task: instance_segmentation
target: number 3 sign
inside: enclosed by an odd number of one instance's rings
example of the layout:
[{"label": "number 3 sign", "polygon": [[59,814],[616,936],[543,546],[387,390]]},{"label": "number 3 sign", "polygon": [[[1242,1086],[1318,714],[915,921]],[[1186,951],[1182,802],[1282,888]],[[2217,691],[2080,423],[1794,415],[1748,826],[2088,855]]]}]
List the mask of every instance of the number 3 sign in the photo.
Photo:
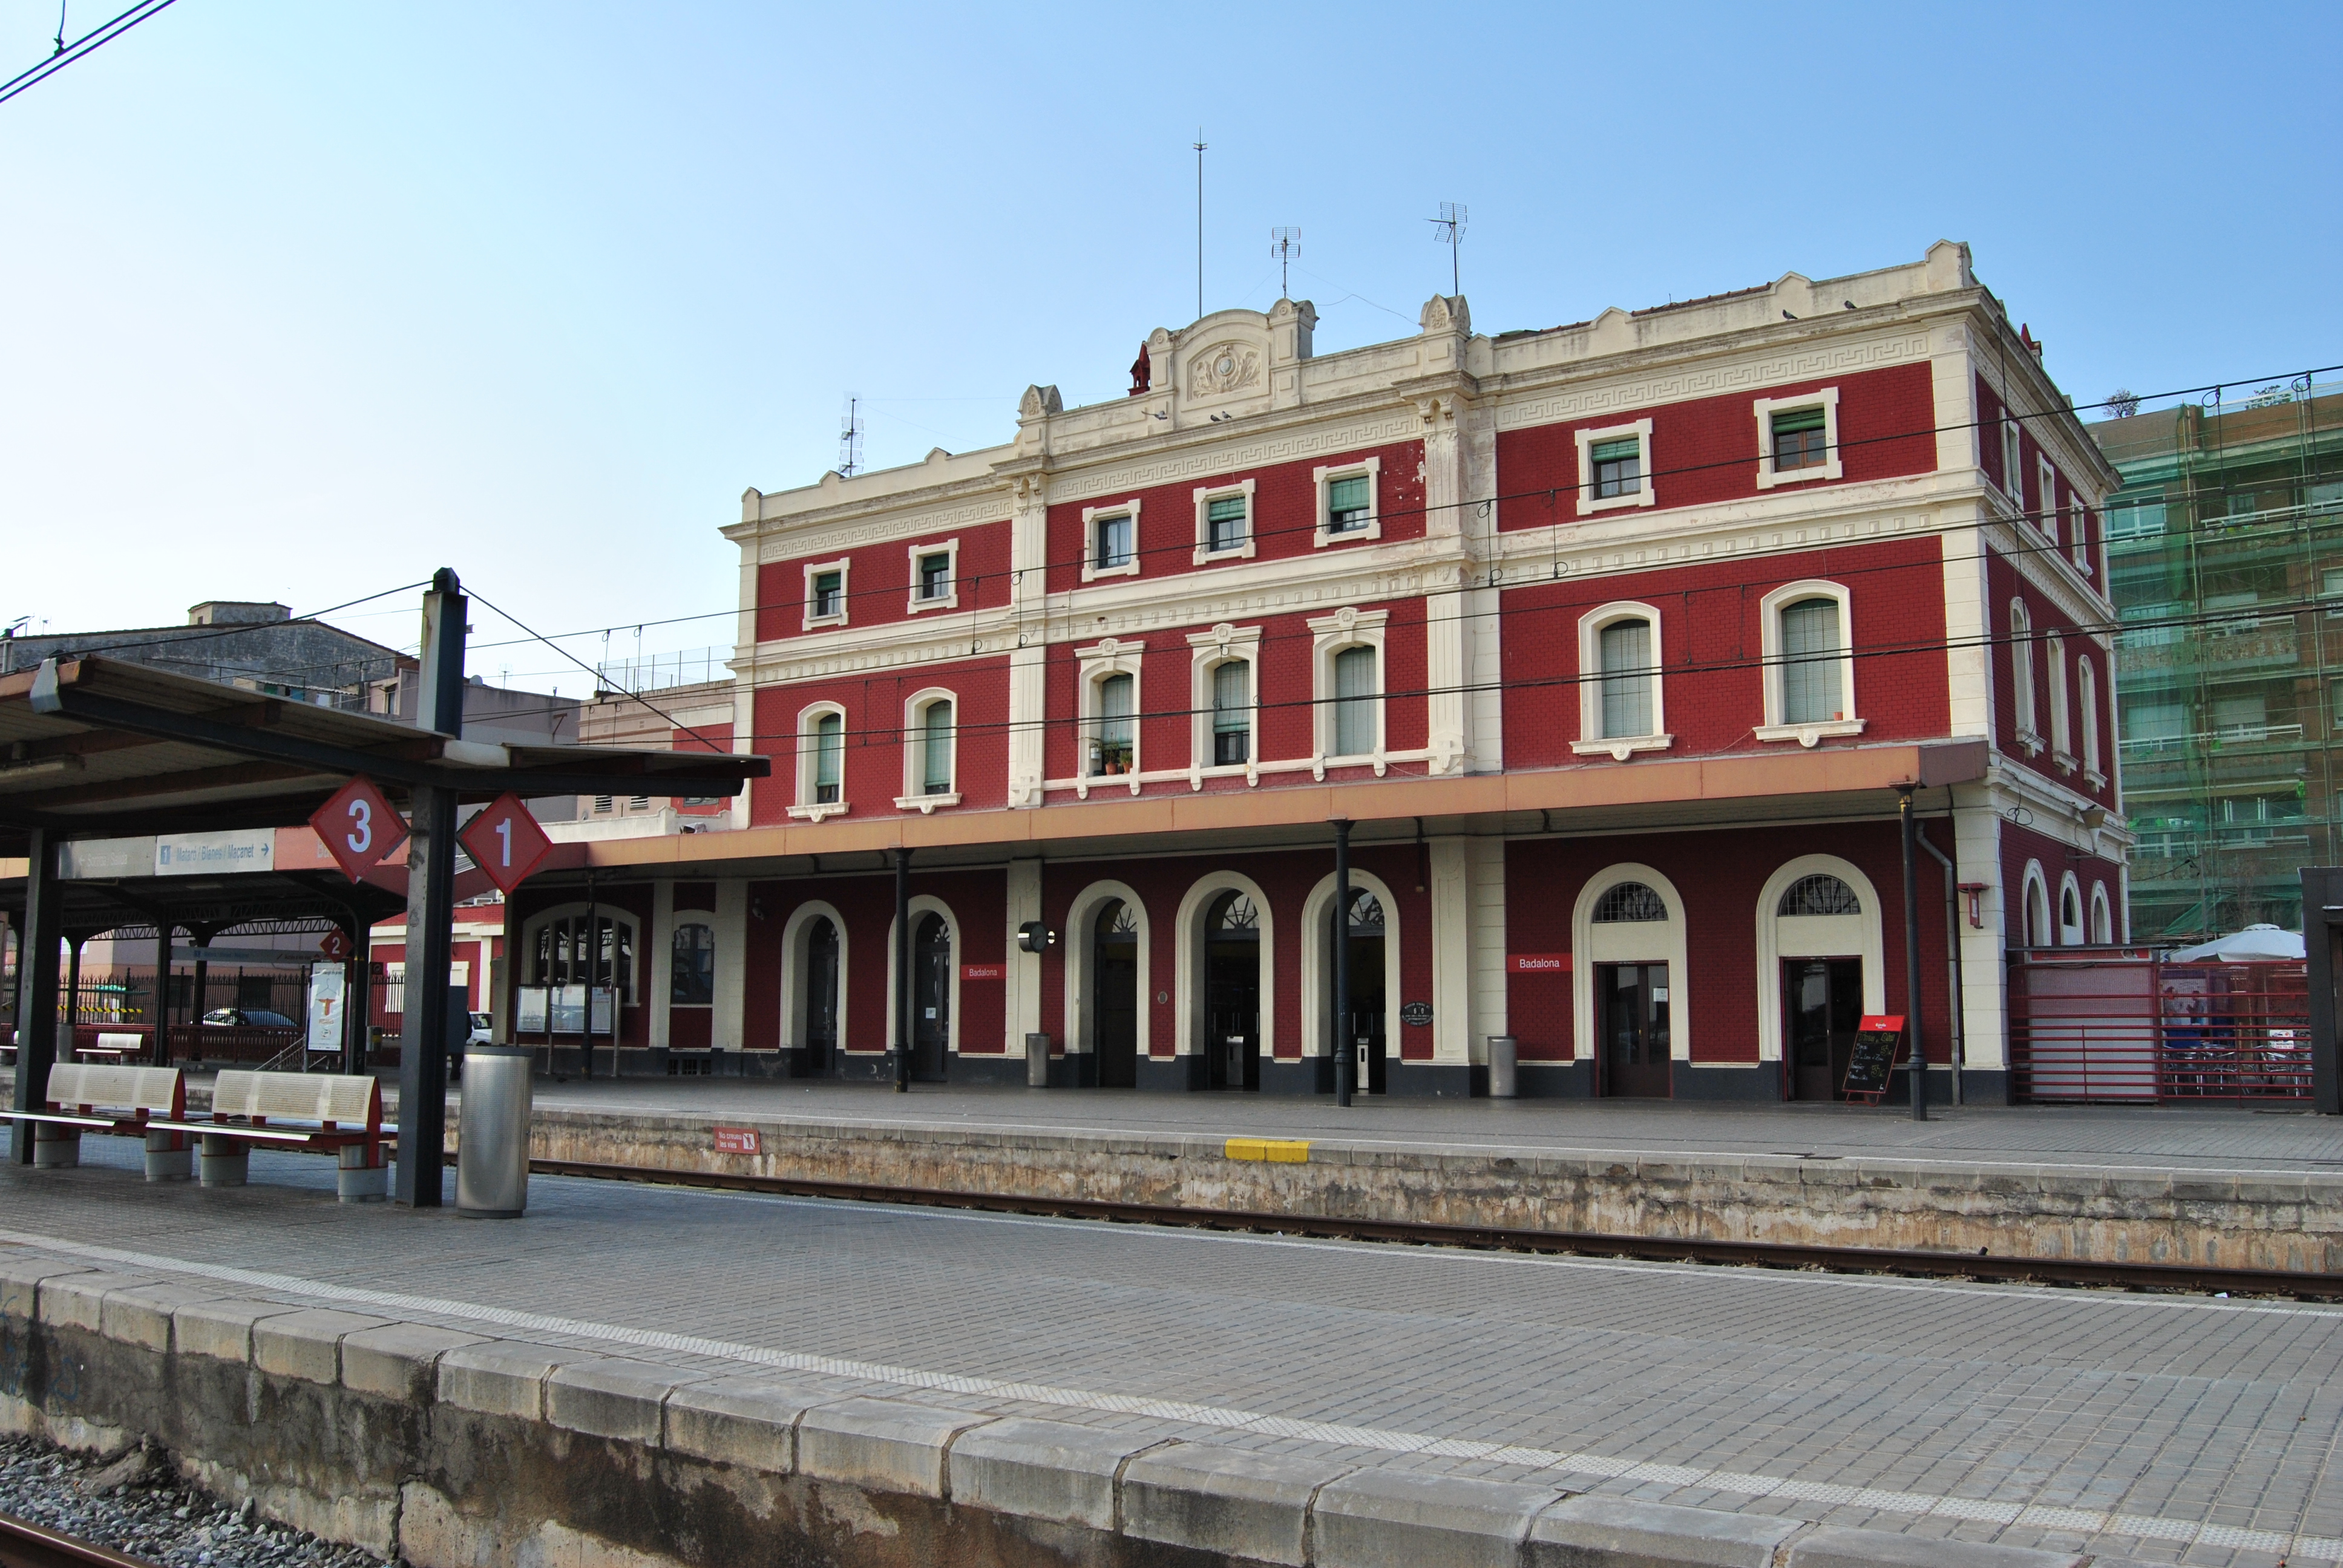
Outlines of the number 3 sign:
[{"label": "number 3 sign", "polygon": [[376,785],[364,775],[357,775],[308,819],[327,850],[353,881],[392,852],[408,837],[408,827]]},{"label": "number 3 sign", "polygon": [[458,841],[481,870],[508,897],[532,872],[552,845],[521,799],[508,791],[477,814],[458,835]]}]

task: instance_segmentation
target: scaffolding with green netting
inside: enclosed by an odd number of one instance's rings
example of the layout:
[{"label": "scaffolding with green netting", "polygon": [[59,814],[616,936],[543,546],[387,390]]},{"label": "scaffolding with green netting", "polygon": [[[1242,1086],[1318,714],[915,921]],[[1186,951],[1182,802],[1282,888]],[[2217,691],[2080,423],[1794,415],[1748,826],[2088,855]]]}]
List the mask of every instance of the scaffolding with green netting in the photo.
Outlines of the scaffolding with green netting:
[{"label": "scaffolding with green netting", "polygon": [[2107,505],[2108,590],[2122,620],[2116,650],[2123,809],[2137,837],[2128,885],[2132,940],[2201,940],[2261,920],[2300,930],[2299,867],[2343,863],[2343,688],[2328,678],[2343,663],[2343,387],[2308,377],[2255,388],[2227,388],[2174,407],[2137,411],[2088,427],[2125,482]]}]

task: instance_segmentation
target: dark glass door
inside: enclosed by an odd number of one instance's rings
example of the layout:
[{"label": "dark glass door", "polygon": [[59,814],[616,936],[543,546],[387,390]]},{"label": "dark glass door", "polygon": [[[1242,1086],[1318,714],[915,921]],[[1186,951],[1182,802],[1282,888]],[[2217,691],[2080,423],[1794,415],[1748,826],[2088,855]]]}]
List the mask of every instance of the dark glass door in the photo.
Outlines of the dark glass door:
[{"label": "dark glass door", "polygon": [[1670,1056],[1668,965],[1663,964],[1609,964],[1596,966],[1598,1027],[1604,1044],[1604,1092],[1611,1096],[1664,1098],[1672,1096]]},{"label": "dark glass door", "polygon": [[1862,974],[1860,959],[1792,959],[1783,960],[1782,973],[1786,1053],[1790,1063],[1790,1091],[1795,1100],[1825,1101],[1840,1100],[1862,1010]]},{"label": "dark glass door", "polygon": [[1100,910],[1094,927],[1095,1039],[1099,1086],[1125,1089],[1135,1086],[1138,1021],[1138,933],[1134,916],[1121,900],[1113,900]]},{"label": "dark glass door", "polygon": [[[1385,973],[1385,917],[1378,898],[1363,890],[1354,890],[1348,931],[1350,972],[1351,1008],[1347,1027],[1335,1030],[1335,1048],[1353,1052],[1353,1086],[1363,1092],[1385,1093],[1388,1076]],[[1333,990],[1332,909],[1330,904],[1327,955],[1328,1017],[1340,1006]]]},{"label": "dark glass door", "polygon": [[807,935],[804,993],[805,1010],[804,1068],[808,1072],[823,1073],[830,1071],[838,1045],[837,1030],[840,969],[840,945],[837,929],[827,917],[817,917]]},{"label": "dark glass door", "polygon": [[941,1082],[946,1081],[946,1049],[950,1035],[950,983],[952,957],[949,930],[940,916],[930,913],[918,921],[912,983],[913,1021],[911,1075],[916,1081]]},{"label": "dark glass door", "polygon": [[1204,1043],[1210,1088],[1257,1089],[1259,1085],[1259,972],[1260,952],[1258,913],[1250,899],[1239,891],[1222,893],[1208,910],[1206,921],[1206,1036]]}]

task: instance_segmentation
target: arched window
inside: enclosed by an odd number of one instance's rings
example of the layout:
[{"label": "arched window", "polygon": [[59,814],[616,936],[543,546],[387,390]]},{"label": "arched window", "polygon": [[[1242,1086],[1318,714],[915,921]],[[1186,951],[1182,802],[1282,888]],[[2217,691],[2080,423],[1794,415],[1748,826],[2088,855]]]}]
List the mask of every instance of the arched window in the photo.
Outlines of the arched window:
[{"label": "arched window", "polygon": [[1653,733],[1654,688],[1650,622],[1638,619],[1614,621],[1599,632],[1602,739],[1638,737]]},{"label": "arched window", "polygon": [[1863,913],[1860,900],[1855,890],[1840,878],[1825,873],[1803,876],[1784,891],[1777,904],[1776,915],[1794,917],[1851,915]]},{"label": "arched window", "polygon": [[1386,724],[1383,654],[1389,610],[1362,610],[1348,605],[1327,616],[1309,618],[1307,624],[1312,635],[1313,771],[1322,779],[1330,759],[1340,759],[1348,763],[1371,762],[1380,777],[1385,769]]},{"label": "arched window", "polygon": [[2012,599],[2009,608],[2011,664],[2014,699],[2014,721],[2018,739],[2038,748],[2040,739],[2037,728],[2032,634],[2029,612],[2021,599]]},{"label": "arched window", "polygon": [[598,944],[589,933],[588,917],[584,910],[552,911],[530,922],[525,946],[524,984],[533,986],[583,985],[590,975],[597,986],[615,987],[621,1003],[634,1003],[636,926],[632,918],[606,909],[596,911],[590,930],[599,931]]},{"label": "arched window", "polygon": [[1661,623],[1657,610],[1650,605],[1620,601],[1600,607],[1580,619],[1582,738],[1573,745],[1578,755],[1607,754],[1623,762],[1634,751],[1667,749],[1671,739],[1664,731],[1664,696],[1660,670],[1662,642]]},{"label": "arched window", "polygon": [[2028,878],[2025,889],[2025,946],[2038,947],[2053,945],[2050,924],[2050,910],[2046,887],[2036,873]]},{"label": "arched window", "polygon": [[2100,945],[2112,945],[2116,940],[2111,907],[2105,883],[2095,883],[2091,899],[2091,941]]},{"label": "arched window", "polygon": [[1259,937],[1259,911],[1252,899],[1242,891],[1232,890],[1223,894],[1212,909],[1207,927],[1218,940],[1243,940]]},{"label": "arched window", "polygon": [[1212,759],[1213,766],[1239,766],[1252,760],[1252,679],[1250,661],[1232,658],[1212,668]]},{"label": "arched window", "polygon": [[2083,912],[2079,890],[2070,878],[2061,887],[2059,910],[2060,939],[2065,945],[2079,945],[2084,940],[2085,931]]},{"label": "arched window", "polygon": [[1841,689],[1839,605],[1835,599],[1812,597],[1786,606],[1781,612],[1783,723],[1788,725],[1836,721],[1845,716],[1845,705]]},{"label": "arched window", "polygon": [[2050,739],[2054,755],[2064,767],[2071,768],[2075,762],[2068,692],[2067,668],[2062,635],[2053,630],[2045,638],[2047,667],[2050,709]]},{"label": "arched window", "polygon": [[2087,656],[2077,660],[2077,680],[2083,767],[2095,784],[2104,779],[2098,714],[2099,707],[2095,668],[2092,660]]},{"label": "arched window", "polygon": [[953,744],[955,704],[949,698],[929,701],[921,715],[920,736],[920,793],[931,796],[953,792]]},{"label": "arched window", "polygon": [[1602,894],[1591,916],[1594,923],[1665,921],[1670,918],[1664,901],[1654,889],[1640,882],[1624,882],[1613,886]]},{"label": "arched window", "polygon": [[837,703],[826,702],[809,707],[799,714],[796,800],[790,815],[818,821],[827,816],[842,814],[848,809],[843,793],[844,710]]},{"label": "arched window", "polygon": [[1365,756],[1377,750],[1377,719],[1379,690],[1377,649],[1354,646],[1338,651],[1332,659],[1333,699],[1332,755],[1346,757]]},{"label": "arched window", "polygon": [[671,1005],[694,1006],[712,1004],[714,993],[715,946],[712,929],[707,924],[695,921],[678,925],[673,931],[670,997]]},{"label": "arched window", "polygon": [[1129,674],[1118,673],[1106,676],[1097,683],[1097,708],[1090,740],[1087,772],[1091,777],[1117,777],[1130,774],[1135,766],[1135,679]]}]

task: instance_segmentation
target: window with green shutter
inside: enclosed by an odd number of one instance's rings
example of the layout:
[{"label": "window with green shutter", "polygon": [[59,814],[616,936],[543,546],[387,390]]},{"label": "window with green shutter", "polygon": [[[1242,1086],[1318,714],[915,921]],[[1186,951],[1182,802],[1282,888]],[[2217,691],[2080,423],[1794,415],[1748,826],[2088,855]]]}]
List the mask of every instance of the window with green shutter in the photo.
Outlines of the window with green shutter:
[{"label": "window with green shutter", "polygon": [[1370,480],[1368,475],[1361,474],[1334,478],[1328,482],[1328,509],[1327,528],[1330,533],[1341,533],[1365,528],[1370,520]]},{"label": "window with green shutter", "polygon": [[1775,468],[1777,473],[1825,466],[1827,461],[1826,410],[1822,406],[1773,413],[1771,422]]},{"label": "window with green shutter", "polygon": [[1248,518],[1248,498],[1241,494],[1213,499],[1207,502],[1207,549],[1215,552],[1240,548],[1245,541]]},{"label": "window with green shutter", "polygon": [[1642,451],[1640,437],[1594,443],[1590,449],[1590,462],[1594,470],[1596,498],[1604,498],[1637,494],[1642,490]]}]

